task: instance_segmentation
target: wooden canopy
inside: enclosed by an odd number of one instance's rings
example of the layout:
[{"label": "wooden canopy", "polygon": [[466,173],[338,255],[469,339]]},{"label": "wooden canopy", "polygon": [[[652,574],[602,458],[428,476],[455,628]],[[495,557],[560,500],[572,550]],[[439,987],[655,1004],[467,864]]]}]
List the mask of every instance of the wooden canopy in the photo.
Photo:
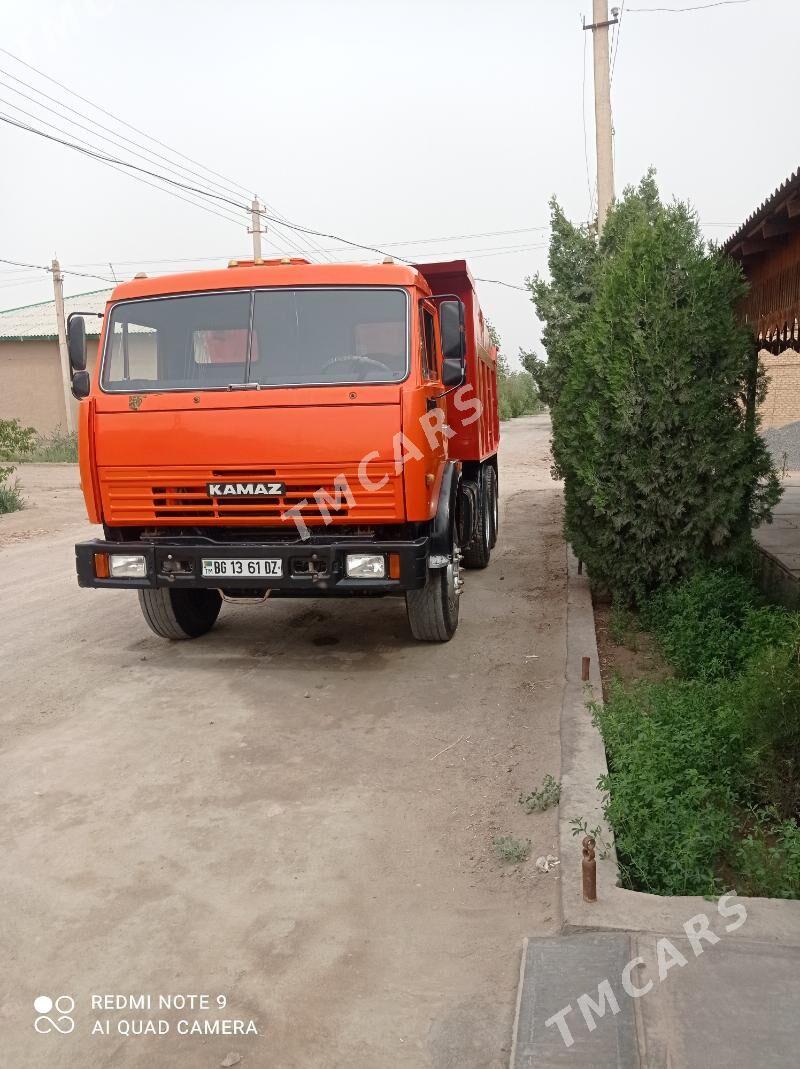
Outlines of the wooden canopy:
[{"label": "wooden canopy", "polygon": [[756,209],[746,221],[723,245],[723,250],[740,262],[750,287],[740,306],[740,317],[750,326],[765,348],[776,354],[788,348],[797,349],[800,342],[800,168]]}]

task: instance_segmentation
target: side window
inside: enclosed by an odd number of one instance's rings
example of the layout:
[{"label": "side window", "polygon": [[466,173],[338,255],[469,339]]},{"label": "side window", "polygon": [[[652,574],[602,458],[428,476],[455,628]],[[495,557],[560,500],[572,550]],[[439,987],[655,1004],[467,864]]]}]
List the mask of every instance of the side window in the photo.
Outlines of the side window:
[{"label": "side window", "polygon": [[115,322],[111,334],[104,380],[133,385],[136,389],[158,384],[158,333],[154,328],[138,324]]},{"label": "side window", "polygon": [[421,310],[421,329],[420,336],[421,360],[424,377],[433,379],[437,377],[437,368],[435,338],[434,319],[432,313],[424,307]]}]

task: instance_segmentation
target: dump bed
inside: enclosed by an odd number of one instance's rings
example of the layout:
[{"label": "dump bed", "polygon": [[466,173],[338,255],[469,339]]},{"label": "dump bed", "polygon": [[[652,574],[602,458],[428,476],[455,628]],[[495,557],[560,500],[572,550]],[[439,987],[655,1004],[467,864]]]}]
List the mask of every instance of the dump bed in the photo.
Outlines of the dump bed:
[{"label": "dump bed", "polygon": [[[472,389],[452,391],[446,399],[448,423],[456,433],[449,443],[450,459],[479,463],[497,452],[499,441],[499,422],[497,392],[497,351],[490,343],[486,323],[478,302],[474,281],[464,260],[451,261],[415,265],[428,283],[434,296],[457,296],[465,306],[466,359],[466,384]],[[476,420],[474,398],[480,399],[480,415]]]}]

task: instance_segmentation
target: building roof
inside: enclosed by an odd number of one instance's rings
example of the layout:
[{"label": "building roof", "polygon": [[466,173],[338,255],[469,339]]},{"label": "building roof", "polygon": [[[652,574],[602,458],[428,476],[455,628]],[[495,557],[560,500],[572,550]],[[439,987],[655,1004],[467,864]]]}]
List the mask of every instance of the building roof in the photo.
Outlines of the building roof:
[{"label": "building roof", "polygon": [[745,221],[727,240],[722,246],[724,251],[738,259],[768,250],[770,243],[778,244],[785,236],[800,226],[800,168],[791,175],[768,197],[750,215]]},{"label": "building roof", "polygon": [[[16,340],[51,339],[57,338],[57,328],[55,310],[55,301],[51,300],[8,310],[0,311],[0,341]],[[71,312],[102,313],[111,294],[111,288],[64,298],[65,313],[68,317]],[[102,319],[91,313],[86,319],[86,333],[90,336],[98,336],[102,326]]]}]

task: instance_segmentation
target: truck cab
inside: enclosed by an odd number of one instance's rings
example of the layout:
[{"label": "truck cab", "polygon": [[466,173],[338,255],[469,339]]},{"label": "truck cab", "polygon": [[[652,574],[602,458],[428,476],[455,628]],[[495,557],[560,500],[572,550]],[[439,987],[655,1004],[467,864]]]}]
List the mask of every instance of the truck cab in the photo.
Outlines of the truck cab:
[{"label": "truck cab", "polygon": [[76,545],[77,580],[81,586],[136,589],[145,619],[153,631],[167,639],[195,638],[212,629],[225,599],[259,602],[276,597],[405,597],[411,632],[422,641],[448,641],[457,630],[464,566],[486,567],[498,533],[496,358],[465,262],[407,265],[318,264],[287,258],[270,262],[232,261],[226,269],[135,280],[117,286],[106,308],[94,373],[86,372],[85,321],[73,313],[67,326],[74,395],[80,399],[79,448],[81,479],[89,520],[103,525],[104,537]]}]

